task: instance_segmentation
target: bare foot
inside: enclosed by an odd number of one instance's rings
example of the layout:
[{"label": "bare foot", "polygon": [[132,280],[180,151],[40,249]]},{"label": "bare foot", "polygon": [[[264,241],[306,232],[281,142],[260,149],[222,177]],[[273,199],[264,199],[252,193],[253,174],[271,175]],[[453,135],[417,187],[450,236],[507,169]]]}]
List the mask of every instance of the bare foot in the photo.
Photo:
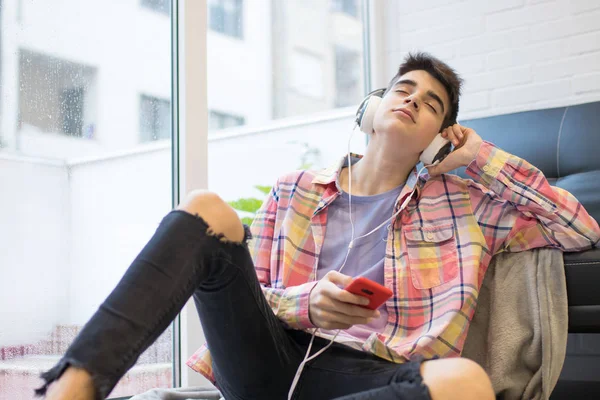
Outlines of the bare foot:
[{"label": "bare foot", "polygon": [[59,379],[50,385],[46,395],[46,400],[94,400],[95,397],[93,383],[90,374],[86,371],[82,369],[72,367],[68,367],[67,369]]}]

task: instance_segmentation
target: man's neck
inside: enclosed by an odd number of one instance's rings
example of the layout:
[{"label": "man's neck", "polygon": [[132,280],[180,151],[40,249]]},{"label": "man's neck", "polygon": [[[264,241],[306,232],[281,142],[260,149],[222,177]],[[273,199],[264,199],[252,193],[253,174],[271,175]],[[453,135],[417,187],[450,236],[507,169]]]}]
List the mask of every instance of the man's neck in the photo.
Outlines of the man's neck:
[{"label": "man's neck", "polygon": [[[352,166],[352,195],[367,196],[383,193],[393,189],[403,184],[418,161],[418,156],[412,155],[390,154],[389,149],[370,143],[366,150],[364,157]],[[340,172],[339,183],[342,189],[347,192],[349,191],[349,168],[345,168]]]}]

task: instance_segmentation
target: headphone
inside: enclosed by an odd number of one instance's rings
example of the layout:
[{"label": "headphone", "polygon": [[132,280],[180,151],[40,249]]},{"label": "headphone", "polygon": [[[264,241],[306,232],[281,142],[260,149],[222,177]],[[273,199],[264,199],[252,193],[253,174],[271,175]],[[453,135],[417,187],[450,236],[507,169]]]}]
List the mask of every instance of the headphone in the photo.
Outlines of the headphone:
[{"label": "headphone", "polygon": [[[381,88],[370,92],[360,104],[356,113],[356,118],[355,122],[362,132],[369,134],[373,133],[373,124],[375,115],[378,108],[386,91],[386,88]],[[424,165],[433,165],[442,161],[451,151],[452,146],[450,141],[444,138],[438,133],[434,139],[422,153],[419,159]]]}]

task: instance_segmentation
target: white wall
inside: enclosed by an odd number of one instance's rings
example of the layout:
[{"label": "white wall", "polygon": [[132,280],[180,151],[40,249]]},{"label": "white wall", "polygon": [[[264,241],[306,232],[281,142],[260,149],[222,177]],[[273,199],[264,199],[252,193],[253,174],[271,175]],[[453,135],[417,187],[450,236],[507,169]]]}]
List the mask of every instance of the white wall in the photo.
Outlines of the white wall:
[{"label": "white wall", "polygon": [[[0,157],[0,346],[32,343],[45,337],[56,324],[84,324],[117,283],[131,262],[152,235],[162,218],[171,208],[171,152],[169,143],[151,143],[136,151],[115,153],[108,157],[74,160],[64,163],[6,156]],[[312,160],[316,166],[324,166],[339,160],[345,152],[352,125],[353,110],[342,109],[325,116],[293,121],[274,123],[257,132],[243,128],[222,132],[209,139],[209,189],[218,193],[227,201],[247,196],[263,197],[253,186],[257,184],[272,185],[279,176],[299,167],[306,144],[319,147],[320,157]],[[358,131],[353,137],[352,151],[359,152],[364,149],[365,137]]]},{"label": "white wall", "polygon": [[384,43],[378,54],[384,62],[383,76],[375,84],[385,86],[394,75],[405,54],[412,50],[428,51],[457,69],[466,81],[459,118],[469,118],[589,102],[600,100],[600,3],[596,0],[435,0],[424,2],[399,0],[385,2],[385,27],[383,37]]},{"label": "white wall", "polygon": [[149,239],[164,215],[170,210],[172,189],[171,176],[171,156],[169,146],[148,145],[148,151],[138,151],[115,157],[70,163],[70,182],[69,189],[71,222],[69,242],[71,250],[71,258],[68,273],[72,283],[69,290],[69,306],[65,316],[69,323],[83,324],[117,283],[137,254]]},{"label": "white wall", "polygon": [[70,247],[69,240],[70,217],[69,182],[66,166],[62,163],[34,159],[16,158],[0,155],[0,347],[7,345],[26,344],[43,337],[58,323],[66,322],[64,311],[68,302],[68,288],[71,282],[68,272]]},{"label": "white wall", "polygon": [[[273,185],[278,177],[286,173],[300,168],[302,156],[307,146],[318,149],[320,154],[318,158],[309,160],[313,163],[313,168],[322,168],[337,162],[347,152],[347,143],[352,131],[354,109],[347,108],[325,113],[321,117],[289,119],[282,123],[275,122],[258,131],[247,130],[243,128],[233,130],[230,137],[225,130],[209,138],[209,189],[218,193],[226,200],[232,200],[245,196],[262,197],[261,193],[253,189],[254,185]],[[357,130],[352,137],[352,151],[363,152],[366,141],[364,133]]]}]

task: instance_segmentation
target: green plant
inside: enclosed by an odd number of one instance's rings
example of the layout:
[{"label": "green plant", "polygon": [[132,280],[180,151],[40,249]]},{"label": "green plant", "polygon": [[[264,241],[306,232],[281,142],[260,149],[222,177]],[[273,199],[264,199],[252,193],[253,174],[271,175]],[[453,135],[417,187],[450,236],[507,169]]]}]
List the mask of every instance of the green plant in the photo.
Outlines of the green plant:
[{"label": "green plant", "polygon": [[[233,208],[244,213],[251,214],[251,216],[246,216],[241,218],[242,222],[250,226],[256,214],[256,213],[262,204],[264,200],[264,198],[247,197],[228,202]],[[255,188],[266,196],[270,192],[271,188],[270,186],[255,185],[254,188]]]},{"label": "green plant", "polygon": [[[256,197],[241,198],[227,203],[238,211],[246,215],[241,218],[242,222],[250,226],[255,217],[256,213],[262,204],[266,195],[270,192],[271,188],[270,186],[255,185],[254,187],[264,195],[263,198],[254,198]],[[311,146],[307,143],[289,142],[295,144],[299,144],[303,146],[304,150],[300,160],[301,164],[300,169],[310,169],[313,165],[312,161],[319,160],[321,153],[319,149]]]}]

